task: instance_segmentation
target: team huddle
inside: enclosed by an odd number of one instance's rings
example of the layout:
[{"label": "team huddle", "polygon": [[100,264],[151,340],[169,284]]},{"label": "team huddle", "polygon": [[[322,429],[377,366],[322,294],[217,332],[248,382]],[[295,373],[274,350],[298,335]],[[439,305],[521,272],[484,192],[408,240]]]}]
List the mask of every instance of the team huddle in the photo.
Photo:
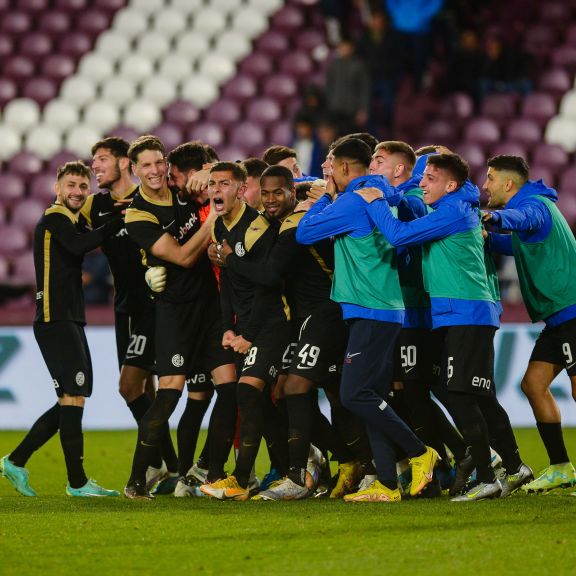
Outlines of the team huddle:
[{"label": "team huddle", "polygon": [[[267,501],[328,497],[353,502],[396,502],[408,497],[436,497],[447,491],[455,503],[505,497],[520,489],[531,494],[576,485],[576,473],[564,445],[559,408],[549,390],[553,379],[565,368],[576,400],[576,298],[570,279],[576,276],[576,239],[556,205],[557,191],[529,179],[529,168],[521,157],[499,155],[489,160],[483,189],[489,197],[488,210],[480,211],[480,191],[470,180],[466,160],[438,145],[414,151],[406,142],[377,140],[362,132],[337,139],[328,150],[322,179],[302,175],[293,149],[272,145],[262,157],[235,162],[220,161],[215,151],[200,142],[188,142],[167,153],[161,140],[150,134],[129,142],[112,136],[92,146],[92,172],[102,193],[89,195],[91,170],[80,161],[60,166],[54,187],[56,198],[37,225],[34,242],[37,287],[34,332],[59,400],[37,420],[20,444],[0,461],[0,472],[22,495],[35,496],[25,465],[34,452],[59,432],[67,470],[67,494],[80,497],[119,496],[86,477],[83,461],[82,409],[92,390],[92,366],[86,337],[81,275],[83,255],[100,245],[109,262],[115,289],[114,307],[121,394],[138,425],[138,436],[124,497],[151,501],[157,495]],[[494,376],[494,339],[502,311],[493,251],[514,256],[524,302],[533,322],[544,321],[522,382],[551,464],[536,477],[521,456],[507,413],[498,401]],[[178,425],[176,450],[167,424],[186,386],[186,406]],[[260,483],[253,468],[263,438],[269,454],[270,471]],[[200,425],[215,393],[206,441],[195,461]],[[330,420],[319,410],[318,388],[329,399]],[[224,469],[234,447],[235,469],[228,475]],[[329,460],[339,463],[336,476],[330,477]]]}]

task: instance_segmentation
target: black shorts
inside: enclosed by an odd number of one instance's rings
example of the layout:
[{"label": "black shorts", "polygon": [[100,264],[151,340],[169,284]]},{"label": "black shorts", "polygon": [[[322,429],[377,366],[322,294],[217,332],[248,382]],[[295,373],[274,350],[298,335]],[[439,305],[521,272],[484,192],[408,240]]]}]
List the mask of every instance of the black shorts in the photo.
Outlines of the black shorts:
[{"label": "black shorts", "polygon": [[341,373],[343,358],[346,347],[348,335],[347,327],[342,317],[341,309],[333,306],[320,309],[304,319],[294,323],[291,346],[292,356],[288,373],[300,376],[319,384],[333,379]]},{"label": "black shorts", "polygon": [[433,338],[431,330],[420,328],[402,328],[396,343],[394,359],[394,380],[402,382],[407,381],[422,381],[430,384],[433,376],[434,353]]},{"label": "black shorts", "polygon": [[149,307],[143,310],[142,313],[130,315],[128,325],[129,333],[129,342],[123,364],[143,369],[151,372],[155,371],[155,352],[154,348],[155,324],[155,320],[154,309]]},{"label": "black shorts", "polygon": [[491,326],[464,325],[466,326],[453,326],[434,331],[433,336],[443,338],[439,378],[440,386],[451,392],[461,392],[480,395],[495,395],[494,374],[494,347],[493,342],[496,328]]},{"label": "black shorts", "polygon": [[265,325],[256,337],[251,347],[246,355],[237,355],[238,378],[246,376],[259,379],[263,381],[267,384],[274,384],[282,366],[282,359],[290,343],[290,323],[286,321],[284,322],[276,322]]},{"label": "black shorts", "polygon": [[90,397],[92,393],[93,383],[92,363],[89,349],[83,326],[73,322],[59,322],[41,323],[34,323],[34,335],[53,381],[57,396],[61,397],[64,395]]},{"label": "black shorts", "polygon": [[159,377],[171,375],[188,375],[194,371],[209,372],[222,365],[235,363],[233,354],[222,347],[222,329],[220,308],[218,298],[214,298],[209,301],[194,301],[182,303],[175,303],[158,300],[156,304],[156,327],[155,344],[157,373]]},{"label": "black shorts", "polygon": [[130,340],[129,337],[129,324],[130,322],[128,313],[120,312],[115,312],[115,332],[117,353],[119,369],[124,362]]},{"label": "black shorts", "polygon": [[576,319],[572,319],[557,326],[553,327],[546,326],[537,339],[529,361],[539,361],[561,366],[565,369],[570,377],[576,376]]},{"label": "black shorts", "polygon": [[185,382],[188,392],[207,392],[212,391],[214,387],[212,379],[210,373],[196,370],[193,370],[186,378]]}]

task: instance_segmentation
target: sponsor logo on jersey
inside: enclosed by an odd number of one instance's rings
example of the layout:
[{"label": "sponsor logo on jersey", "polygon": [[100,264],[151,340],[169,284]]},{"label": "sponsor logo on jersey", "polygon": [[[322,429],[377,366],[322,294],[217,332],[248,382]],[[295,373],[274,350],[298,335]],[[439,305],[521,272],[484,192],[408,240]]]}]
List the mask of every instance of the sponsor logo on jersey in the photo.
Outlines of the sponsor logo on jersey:
[{"label": "sponsor logo on jersey", "polygon": [[482,388],[488,390],[490,390],[491,386],[491,380],[486,378],[475,376],[474,376],[472,380],[472,386],[475,387]]},{"label": "sponsor logo on jersey", "polygon": [[194,228],[194,226],[198,220],[198,218],[196,214],[192,214],[187,222],[182,226],[180,226],[179,231],[178,240],[182,240],[188,232]]}]

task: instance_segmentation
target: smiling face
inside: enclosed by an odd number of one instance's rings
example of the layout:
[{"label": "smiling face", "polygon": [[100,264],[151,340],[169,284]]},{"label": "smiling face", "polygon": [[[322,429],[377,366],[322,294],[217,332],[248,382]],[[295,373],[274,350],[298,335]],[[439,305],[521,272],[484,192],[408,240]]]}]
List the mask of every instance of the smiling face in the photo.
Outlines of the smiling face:
[{"label": "smiling face", "polygon": [[397,156],[383,150],[377,150],[372,157],[369,169],[371,174],[381,175],[386,177],[392,183],[397,174],[399,164]]},{"label": "smiling face", "polygon": [[328,179],[333,173],[333,164],[334,158],[333,154],[330,150],[321,166],[323,173],[324,179]]},{"label": "smiling face", "polygon": [[192,170],[186,171],[182,171],[176,166],[171,163],[169,170],[168,179],[168,183],[169,187],[173,188],[177,191],[186,191],[186,185],[191,174],[196,171]]},{"label": "smiling face", "polygon": [[423,198],[425,205],[430,205],[436,202],[447,194],[454,191],[458,188],[458,184],[453,176],[447,170],[439,168],[433,165],[428,164],[425,169],[422,179],[420,182],[420,186],[424,192]]},{"label": "smiling face", "polygon": [[509,172],[496,170],[489,166],[486,179],[481,189],[488,194],[488,207],[493,208],[498,208],[506,205],[510,198],[510,194],[509,194],[512,184]]},{"label": "smiling face", "polygon": [[302,178],[302,171],[298,163],[297,159],[293,157],[289,157],[282,160],[277,163],[278,165],[283,166],[289,169],[292,173],[295,178]]},{"label": "smiling face", "polygon": [[58,202],[68,208],[71,212],[75,213],[79,212],[82,207],[85,203],[90,191],[89,177],[72,174],[66,174],[59,179],[54,186],[55,193],[56,193]]},{"label": "smiling face", "polygon": [[136,162],[133,166],[134,173],[139,179],[143,188],[150,191],[158,192],[166,187],[168,168],[167,162],[161,151],[148,149],[139,153]]},{"label": "smiling face", "polygon": [[215,212],[218,216],[222,216],[226,220],[232,220],[242,205],[241,198],[245,191],[245,184],[234,179],[234,174],[230,171],[216,171],[210,173],[208,184],[208,194],[210,199],[213,203]]},{"label": "smiling face", "polygon": [[121,179],[121,162],[128,164],[128,158],[119,158],[114,155],[111,150],[104,148],[98,148],[93,157],[91,167],[95,177],[97,184],[100,189],[111,189],[115,183]]},{"label": "smiling face", "polygon": [[266,176],[261,179],[261,196],[262,202],[266,215],[271,219],[283,219],[294,207],[294,201],[296,193],[294,188],[287,188],[285,179],[280,176]]}]

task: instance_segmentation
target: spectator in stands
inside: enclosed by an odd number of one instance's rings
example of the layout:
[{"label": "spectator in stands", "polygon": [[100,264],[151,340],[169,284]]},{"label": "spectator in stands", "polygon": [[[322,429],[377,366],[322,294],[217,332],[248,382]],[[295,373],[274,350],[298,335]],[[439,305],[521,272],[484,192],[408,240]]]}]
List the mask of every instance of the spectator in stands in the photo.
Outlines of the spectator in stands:
[{"label": "spectator in stands", "polygon": [[474,30],[464,30],[460,36],[459,45],[455,51],[453,58],[449,63],[446,83],[448,91],[460,91],[469,95],[478,107],[480,102],[480,77],[484,69],[486,57],[480,46],[478,35]]},{"label": "spectator in stands", "polygon": [[350,40],[346,39],[340,42],[337,48],[336,56],[328,66],[326,78],[326,91],[328,111],[338,117],[341,128],[346,132],[352,132],[365,127],[368,117],[370,98],[370,78],[364,61],[356,55],[354,43]]},{"label": "spectator in stands", "polygon": [[323,153],[323,148],[320,142],[315,129],[316,123],[314,116],[303,112],[296,115],[294,122],[294,138],[292,146],[296,152],[303,173],[308,174],[318,174],[321,172],[312,172],[313,167],[320,166],[325,156]]}]

